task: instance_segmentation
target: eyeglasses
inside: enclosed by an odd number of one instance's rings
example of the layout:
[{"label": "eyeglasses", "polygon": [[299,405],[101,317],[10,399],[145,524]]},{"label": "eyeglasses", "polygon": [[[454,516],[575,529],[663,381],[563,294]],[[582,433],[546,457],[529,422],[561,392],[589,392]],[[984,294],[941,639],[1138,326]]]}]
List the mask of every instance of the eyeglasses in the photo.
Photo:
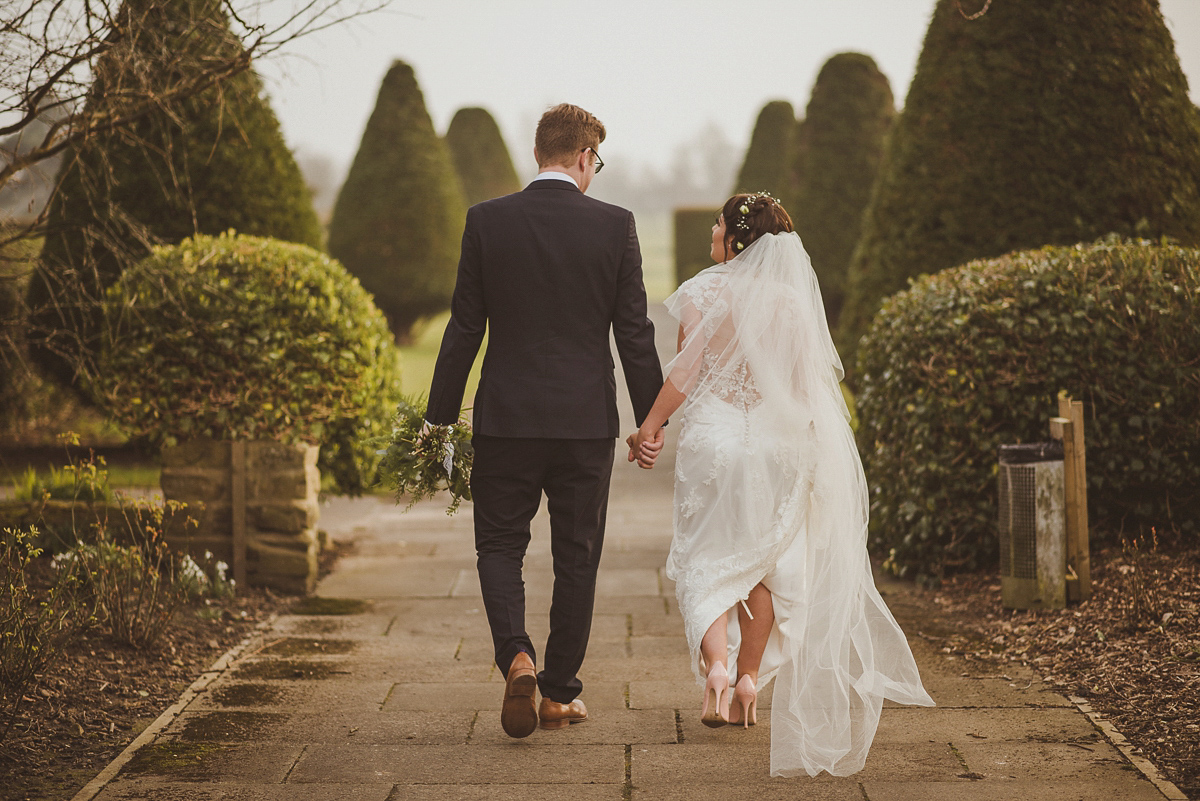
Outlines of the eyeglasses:
[{"label": "eyeglasses", "polygon": [[595,157],[595,173],[597,174],[602,170],[604,163],[596,150],[590,147],[585,147],[581,152],[591,151]]}]

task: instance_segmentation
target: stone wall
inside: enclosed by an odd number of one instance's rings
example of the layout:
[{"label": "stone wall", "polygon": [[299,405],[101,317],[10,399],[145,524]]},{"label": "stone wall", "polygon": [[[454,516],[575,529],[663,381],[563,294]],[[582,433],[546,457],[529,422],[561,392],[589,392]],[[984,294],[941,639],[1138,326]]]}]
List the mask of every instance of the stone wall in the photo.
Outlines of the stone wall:
[{"label": "stone wall", "polygon": [[197,555],[207,551],[236,568],[234,549],[234,506],[237,476],[242,476],[244,501],[246,576],[248,583],[292,593],[309,593],[315,586],[319,546],[317,536],[319,472],[316,466],[318,446],[288,445],[272,441],[244,442],[244,470],[234,470],[233,455],[237,449],[230,441],[194,440],[163,450],[161,484],[165,499],[188,503],[190,516],[196,519],[199,526],[183,532],[177,528],[171,532],[172,541]]}]

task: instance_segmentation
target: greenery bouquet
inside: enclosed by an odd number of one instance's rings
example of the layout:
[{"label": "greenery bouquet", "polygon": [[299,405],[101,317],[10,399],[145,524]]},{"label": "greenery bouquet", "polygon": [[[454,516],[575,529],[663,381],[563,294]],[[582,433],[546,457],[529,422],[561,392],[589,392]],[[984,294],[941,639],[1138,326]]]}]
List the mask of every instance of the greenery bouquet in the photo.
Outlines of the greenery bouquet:
[{"label": "greenery bouquet", "polygon": [[419,501],[432,497],[444,490],[450,493],[451,501],[446,514],[455,514],[463,499],[472,500],[469,482],[473,461],[470,426],[462,416],[454,425],[434,426],[424,431],[426,404],[424,398],[413,399],[401,398],[397,409],[390,437],[373,440],[378,445],[382,445],[379,473],[395,492],[397,504],[407,495],[409,509]]}]

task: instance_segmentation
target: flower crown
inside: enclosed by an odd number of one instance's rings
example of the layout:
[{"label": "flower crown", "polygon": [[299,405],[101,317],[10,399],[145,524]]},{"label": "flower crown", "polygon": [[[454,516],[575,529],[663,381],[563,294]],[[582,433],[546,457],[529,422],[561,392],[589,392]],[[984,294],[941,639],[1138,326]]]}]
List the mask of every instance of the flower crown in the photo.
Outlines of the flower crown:
[{"label": "flower crown", "polygon": [[[747,219],[753,204],[761,200],[765,200],[775,205],[782,205],[778,199],[766,192],[758,192],[749,194],[736,210],[736,216],[734,221],[734,225],[737,229],[748,233],[750,229]],[[738,251],[745,249],[745,244],[739,241],[734,244]]]}]

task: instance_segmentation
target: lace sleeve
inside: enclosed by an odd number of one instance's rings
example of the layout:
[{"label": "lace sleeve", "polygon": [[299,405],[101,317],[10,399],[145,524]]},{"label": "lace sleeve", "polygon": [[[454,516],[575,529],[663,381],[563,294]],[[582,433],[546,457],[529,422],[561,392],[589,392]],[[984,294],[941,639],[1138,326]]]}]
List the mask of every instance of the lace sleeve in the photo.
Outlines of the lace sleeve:
[{"label": "lace sleeve", "polygon": [[688,394],[695,385],[702,369],[707,343],[714,333],[710,330],[713,307],[719,304],[721,276],[705,271],[683,284],[666,302],[667,308],[680,323],[683,330],[683,339],[679,354],[667,365],[666,372],[671,383],[682,393]]}]

